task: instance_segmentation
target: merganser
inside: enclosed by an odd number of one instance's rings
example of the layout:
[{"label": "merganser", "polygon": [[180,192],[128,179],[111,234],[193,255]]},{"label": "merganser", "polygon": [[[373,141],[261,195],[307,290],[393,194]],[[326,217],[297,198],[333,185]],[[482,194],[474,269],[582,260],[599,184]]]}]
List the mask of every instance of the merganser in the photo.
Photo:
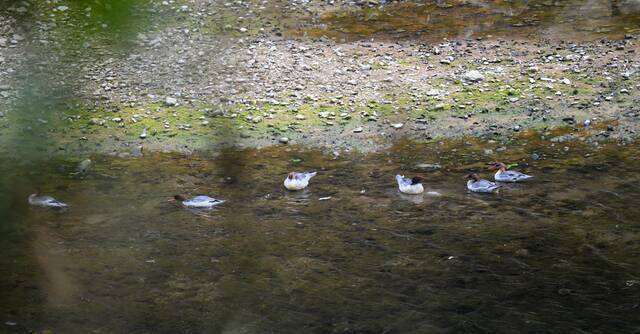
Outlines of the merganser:
[{"label": "merganser", "polygon": [[426,179],[422,178],[424,177],[416,176],[412,178],[407,178],[402,175],[396,175],[396,178],[400,192],[407,194],[420,194],[424,192],[424,188],[422,182]]},{"label": "merganser", "polygon": [[526,180],[532,178],[532,176],[516,171],[507,170],[507,166],[503,163],[499,162],[495,162],[489,169],[498,169],[494,177],[495,181],[504,182],[518,182]]},{"label": "merganser", "polygon": [[284,185],[286,189],[291,190],[301,190],[307,187],[311,178],[318,174],[315,172],[305,172],[301,173],[295,172],[291,172],[284,181]]},{"label": "merganser", "polygon": [[467,180],[467,189],[472,192],[483,193],[491,193],[498,192],[500,186],[494,183],[487,180],[482,179],[481,180],[477,174],[473,173],[466,176]]}]

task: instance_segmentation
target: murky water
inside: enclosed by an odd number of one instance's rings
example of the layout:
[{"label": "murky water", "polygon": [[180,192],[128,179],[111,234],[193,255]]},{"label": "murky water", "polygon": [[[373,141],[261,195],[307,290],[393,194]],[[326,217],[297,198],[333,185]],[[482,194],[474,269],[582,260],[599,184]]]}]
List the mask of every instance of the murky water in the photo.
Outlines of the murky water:
[{"label": "murky water", "polygon": [[[489,177],[481,149],[500,145],[483,143],[431,144],[400,143],[388,151],[367,156],[355,155],[334,158],[318,152],[279,148],[254,151],[229,151],[215,157],[152,155],[137,159],[94,158],[95,166],[86,177],[68,174],[74,163],[56,162],[6,171],[7,161],[2,162],[9,188],[1,194],[11,210],[2,226],[0,332],[50,331],[57,333],[437,333],[485,332],[630,333],[640,326],[638,314],[640,290],[640,166],[638,146],[591,149],[568,144],[568,153],[561,146],[540,150],[537,142],[511,143],[501,157],[537,177],[531,183],[509,186],[496,196],[467,194],[462,176],[471,169]],[[72,204],[70,210],[60,213],[26,207],[25,200],[30,190],[20,185],[25,178],[41,185],[44,191]],[[174,193],[214,195],[228,201],[217,210],[201,216],[166,201]],[[398,171],[423,174],[429,181],[426,189],[440,192],[442,196],[405,196],[397,192],[393,175]],[[309,189],[298,193],[286,192],[280,184],[289,170],[319,170]],[[419,163],[441,164],[441,170],[420,170]],[[544,158],[538,161],[527,159],[534,150]]]},{"label": "murky water", "polygon": [[338,10],[330,12],[314,20],[295,34],[317,37],[324,36],[339,39],[350,40],[374,37],[391,38],[415,38],[429,40],[440,40],[444,38],[474,38],[491,36],[508,38],[534,36],[557,40],[587,40],[605,37],[620,37],[627,33],[636,33],[640,27],[640,5],[634,1],[582,0],[554,1],[541,0],[523,1],[459,1],[411,1],[393,2],[382,6],[366,7],[349,10]]}]

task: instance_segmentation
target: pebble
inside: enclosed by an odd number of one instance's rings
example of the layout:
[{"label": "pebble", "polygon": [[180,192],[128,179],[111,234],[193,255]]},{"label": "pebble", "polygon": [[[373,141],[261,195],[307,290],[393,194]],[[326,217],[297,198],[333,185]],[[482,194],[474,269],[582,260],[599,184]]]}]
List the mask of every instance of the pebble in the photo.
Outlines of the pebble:
[{"label": "pebble", "polygon": [[165,101],[165,105],[170,106],[175,106],[177,103],[177,99],[173,97],[166,97]]},{"label": "pebble", "polygon": [[531,154],[531,159],[536,161],[541,159],[541,157],[537,152],[536,154],[535,152]]},{"label": "pebble", "polygon": [[464,79],[468,81],[475,82],[476,82],[480,81],[484,79],[484,75],[480,73],[480,72],[476,70],[471,70],[473,71],[466,72],[464,75]]},{"label": "pebble", "polygon": [[358,127],[354,129],[353,130],[354,133],[359,133],[363,132],[363,128],[362,127]]},{"label": "pebble", "polygon": [[416,165],[417,170],[418,169],[425,170],[437,170],[442,168],[443,167],[439,164],[435,163],[434,164],[428,163],[420,163]]},{"label": "pebble", "polygon": [[144,139],[147,137],[147,130],[145,127],[142,132],[139,136],[139,138]]},{"label": "pebble", "polygon": [[279,142],[283,144],[287,144],[289,142],[289,138],[287,137],[281,137],[280,139],[279,137]]},{"label": "pebble", "polygon": [[395,123],[390,125],[392,126],[392,127],[396,129],[398,129],[402,128],[404,124],[402,123]]},{"label": "pebble", "polygon": [[294,117],[298,120],[305,120],[306,118],[305,116],[301,114],[298,114]]}]

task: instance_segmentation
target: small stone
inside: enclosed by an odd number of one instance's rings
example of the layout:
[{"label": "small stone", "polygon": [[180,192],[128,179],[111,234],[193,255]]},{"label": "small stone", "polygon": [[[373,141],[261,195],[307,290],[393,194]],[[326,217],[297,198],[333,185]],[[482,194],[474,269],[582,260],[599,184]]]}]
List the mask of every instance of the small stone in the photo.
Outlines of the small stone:
[{"label": "small stone", "polygon": [[466,72],[464,75],[464,79],[468,81],[475,82],[476,82],[480,81],[484,79],[484,75],[482,75],[479,71],[475,70],[471,70],[473,71]]},{"label": "small stone", "polygon": [[61,5],[63,6],[58,6],[56,9],[59,11],[63,12],[69,9],[67,6],[65,6]]},{"label": "small stone", "polygon": [[363,128],[362,127],[358,127],[354,129],[353,130],[354,133],[359,133],[363,132]]},{"label": "small stone", "polygon": [[147,130],[145,127],[142,132],[139,136],[139,138],[144,139],[147,137]]},{"label": "small stone", "polygon": [[495,152],[491,149],[486,149],[482,152],[486,155],[491,155]]},{"label": "small stone", "polygon": [[112,118],[112,121],[118,123],[122,122],[123,120],[123,119],[119,117],[114,117],[116,118]]},{"label": "small stone", "polygon": [[260,123],[263,119],[263,117],[261,116],[257,116],[253,118],[252,122],[255,124]]},{"label": "small stone", "polygon": [[426,170],[438,170],[442,168],[443,167],[439,164],[435,163],[434,164],[428,163],[420,163],[415,166],[417,169]]},{"label": "small stone", "polygon": [[392,126],[392,127],[396,129],[398,129],[402,128],[404,124],[402,123],[395,123],[390,125]]},{"label": "small stone", "polygon": [[280,139],[279,137],[279,142],[283,144],[287,144],[289,142],[289,138],[285,137],[281,137]]},{"label": "small stone", "polygon": [[535,161],[540,160],[541,158],[541,157],[537,152],[536,154],[535,152],[531,154],[531,159]]},{"label": "small stone", "polygon": [[513,131],[517,132],[521,130],[521,127],[519,125],[515,125],[513,128]]},{"label": "small stone", "polygon": [[173,97],[166,97],[165,101],[165,105],[170,106],[175,106],[177,103],[177,99]]},{"label": "small stone", "polygon": [[294,117],[298,120],[305,120],[306,118],[305,116],[301,114],[298,114]]}]

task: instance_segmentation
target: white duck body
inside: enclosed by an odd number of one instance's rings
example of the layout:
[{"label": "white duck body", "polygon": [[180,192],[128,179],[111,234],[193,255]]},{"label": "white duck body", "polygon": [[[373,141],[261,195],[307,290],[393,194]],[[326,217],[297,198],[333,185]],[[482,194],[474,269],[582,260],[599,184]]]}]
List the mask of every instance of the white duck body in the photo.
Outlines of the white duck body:
[{"label": "white duck body", "polygon": [[418,182],[419,183],[413,183],[412,179],[399,175],[396,175],[396,179],[399,187],[400,192],[407,194],[415,195],[416,194],[420,194],[424,192],[424,188],[422,184]]},{"label": "white duck body", "polygon": [[288,174],[287,178],[284,181],[284,185],[286,189],[291,190],[301,190],[307,187],[311,178],[316,176],[317,172],[307,172],[301,173],[293,172]]},{"label": "white duck body", "polygon": [[186,199],[181,202],[183,206],[190,208],[211,208],[217,205],[224,203],[226,201],[217,199],[207,196],[197,196],[190,199]]},{"label": "white duck body", "polygon": [[518,182],[526,180],[532,178],[532,176],[516,171],[503,170],[501,169],[496,172],[494,177],[496,181],[503,182]]},{"label": "white duck body", "polygon": [[68,205],[53,198],[53,197],[35,194],[31,194],[28,198],[28,203],[33,206],[45,207],[50,208],[57,208],[59,209],[68,207]]},{"label": "white duck body", "polygon": [[481,193],[491,193],[498,192],[500,186],[499,186],[493,182],[487,180],[481,179],[474,180],[472,179],[467,181],[467,189],[472,192]]}]

